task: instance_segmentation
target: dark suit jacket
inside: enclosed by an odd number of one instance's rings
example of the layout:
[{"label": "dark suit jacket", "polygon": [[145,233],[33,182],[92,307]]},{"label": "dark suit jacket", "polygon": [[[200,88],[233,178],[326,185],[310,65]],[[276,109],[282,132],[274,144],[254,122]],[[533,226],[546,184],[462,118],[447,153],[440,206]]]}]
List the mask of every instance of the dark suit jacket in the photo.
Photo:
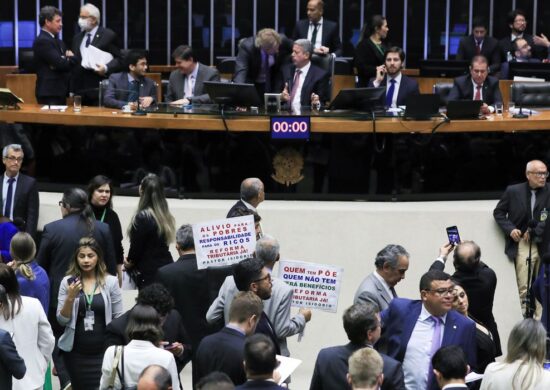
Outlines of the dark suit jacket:
[{"label": "dark suit jacket", "polygon": [[[90,105],[97,105],[98,101],[98,90],[99,82],[105,78],[92,71],[94,70],[85,69],[78,65],[74,70],[71,82],[71,91],[82,96],[83,104]],[[117,35],[113,30],[99,26],[95,35],[92,39],[91,44],[101,50],[108,52],[113,55],[113,60],[107,64],[107,72],[106,76],[123,70],[124,66],[121,52],[119,48]],[[83,31],[73,36],[72,51],[78,59],[79,65],[81,61],[81,56],[80,47],[82,42],[86,37],[87,32]]]},{"label": "dark suit jacket", "polygon": [[235,217],[240,216],[239,211],[244,211],[249,210],[243,202],[242,200],[239,200],[232,206],[227,215],[226,218],[231,218]]},{"label": "dark suit jacket", "polygon": [[[215,69],[201,63],[197,63],[198,69],[194,87],[193,96],[191,99],[191,103],[205,104],[210,102],[210,98],[204,89],[204,81],[220,81],[219,72]],[[179,70],[175,70],[170,73],[168,89],[165,101],[170,102],[185,98],[184,97],[184,84],[186,76],[182,74]]]},{"label": "dark suit jacket", "polygon": [[[129,91],[130,85],[128,79],[128,72],[113,73],[109,78],[109,84],[104,97],[104,104],[108,107],[121,109],[124,105],[128,104]],[[140,80],[139,95],[141,97],[149,96],[153,98],[153,104],[156,104],[157,88],[154,81],[147,77],[145,77]]]},{"label": "dark suit jacket", "polygon": [[[41,267],[48,273],[50,280],[50,309],[56,310],[60,282],[66,274],[69,265],[73,260],[78,243],[81,238],[89,235],[86,225],[81,219],[79,214],[70,214],[62,219],[49,223],[44,226],[42,237],[36,260]],[[95,220],[94,227],[92,235],[99,244],[103,250],[105,264],[109,273],[116,276],[116,263],[113,244],[109,226],[102,222]]]},{"label": "dark suit jacket", "polygon": [[267,315],[263,311],[259,321],[258,321],[255,332],[257,334],[263,334],[270,338],[274,345],[276,350],[276,355],[281,355],[281,351],[279,342],[277,337],[274,332],[274,327]]},{"label": "dark suit jacket", "polygon": [[[481,55],[484,55],[488,59],[491,73],[495,73],[499,70],[501,61],[501,53],[498,40],[489,36],[485,36],[481,49]],[[456,57],[457,60],[465,60],[470,61],[476,54],[476,43],[473,35],[468,35],[470,36],[463,37],[460,41]]]},{"label": "dark suit jacket", "polygon": [[[418,300],[412,300],[401,298],[394,298],[388,308],[381,313],[382,321],[384,325],[385,342],[387,347],[387,354],[397,360],[403,362],[408,343],[420,314],[422,306],[422,301]],[[476,364],[476,328],[474,322],[451,309],[447,314],[441,346],[456,345],[461,347],[465,353],[470,366],[475,370]],[[438,389],[435,379],[428,386],[429,389]]]},{"label": "dark suit jacket", "polygon": [[[19,173],[14,199],[13,218],[21,218],[25,223],[25,231],[36,238],[36,234],[39,212],[39,195],[35,179],[29,176]],[[2,175],[0,182],[0,194],[2,194],[4,181],[4,175]],[[1,195],[0,197],[0,202],[1,206],[0,210],[5,209]]]},{"label": "dark suit jacket", "polygon": [[12,389],[12,377],[18,379],[22,379],[26,372],[26,368],[24,360],[20,357],[9,333],[4,330],[0,330],[0,389]]},{"label": "dark suit jacket", "polygon": [[[311,94],[314,93],[318,95],[322,106],[329,100],[329,74],[318,66],[311,64],[302,86],[300,100],[302,106],[311,106]],[[283,66],[281,70],[281,75],[279,79],[282,84],[275,88],[278,90],[283,91],[285,83],[288,83],[288,89],[289,93],[292,90],[296,68],[293,64]],[[290,106],[290,101],[286,104]]]},{"label": "dark suit jacket", "polygon": [[248,380],[248,381],[241,385],[235,387],[235,390],[244,389],[250,390],[263,389],[277,390],[282,389],[287,389],[280,386],[276,383],[271,381],[263,380]]},{"label": "dark suit jacket", "polygon": [[[548,49],[542,46],[538,46],[534,44],[533,36],[524,32],[523,37],[528,43],[532,50],[533,57],[537,58],[541,60],[548,57]],[[513,41],[509,32],[504,38],[500,39],[498,43],[501,53],[501,58],[502,62],[507,61],[507,53],[509,52],[513,54]]]},{"label": "dark suit jacket", "polygon": [[66,47],[63,41],[53,37],[47,32],[42,29],[33,43],[34,61],[37,77],[35,93],[38,103],[43,104],[56,104],[64,103],[66,97],[69,90],[69,84],[70,72],[77,61],[74,57],[70,58],[65,58]]},{"label": "dark suit jacket", "polygon": [[[261,49],[255,46],[255,37],[250,37],[245,39],[240,43],[238,53],[236,59],[235,71],[233,77],[234,83],[254,83],[260,73],[262,61]],[[277,76],[279,78],[281,66],[289,62],[290,54],[292,50],[292,41],[285,37],[282,37],[282,41],[278,52],[275,56],[275,61],[270,71],[271,79],[271,90],[266,92],[278,93],[282,91],[273,90],[277,83]]]},{"label": "dark suit jacket", "polygon": [[[321,349],[317,357],[313,374],[310,386],[310,390],[328,390],[337,389],[341,390],[352,389],[347,381],[346,376],[348,369],[348,358],[357,350],[366,347],[365,345],[350,343],[342,346],[337,346]],[[383,367],[384,381],[381,390],[405,390],[404,379],[401,363],[385,354],[381,354],[383,361]]]},{"label": "dark suit jacket", "polygon": [[550,290],[550,286],[547,286],[548,282],[546,280],[545,270],[548,265],[542,264],[539,272],[538,276],[533,284],[532,288],[532,292],[535,297],[537,301],[541,303],[543,309],[542,314],[541,321],[547,330],[550,329],[550,320],[548,311],[550,308],[550,301],[548,300],[547,289]]},{"label": "dark suit jacket", "polygon": [[[412,95],[420,95],[419,86],[417,81],[402,74],[396,102],[397,106],[406,105],[407,98]],[[382,81],[379,87],[386,87],[387,83],[387,74]],[[372,78],[369,82],[368,87],[374,87],[373,81],[376,79]],[[385,94],[383,97],[382,104],[385,105]]]},{"label": "dark suit jacket", "polygon": [[[174,263],[163,266],[157,272],[155,281],[164,285],[174,299],[174,307],[180,314],[185,328],[189,335],[194,355],[201,340],[207,335],[211,333],[210,328],[206,320],[206,314],[209,308],[208,291],[208,287],[206,270],[197,270],[196,254],[187,254],[182,256]],[[201,299],[197,299],[200,295]]]},{"label": "dark suit jacket", "polygon": [[[454,79],[454,83],[446,101],[459,100],[472,100],[474,96],[474,88],[472,83],[472,79],[470,75],[463,75],[465,76],[460,76]],[[502,102],[502,96],[499,87],[499,82],[497,78],[492,76],[487,76],[487,78],[483,84],[482,88],[483,100],[485,104],[492,105],[498,102]]]},{"label": "dark suit jacket", "polygon": [[[182,322],[182,318],[176,310],[172,310],[167,314],[162,326],[163,336],[163,340],[170,343],[177,342],[184,344],[184,351],[182,355],[175,358],[179,373],[191,359],[192,350],[187,346],[190,341]],[[119,317],[112,320],[107,326],[105,336],[105,348],[114,345],[126,345],[131,341],[127,336],[126,331],[131,311],[131,309]]]},{"label": "dark suit jacket", "polygon": [[201,342],[196,353],[195,363],[197,366],[197,378],[199,379],[215,371],[219,371],[223,372],[229,376],[235,385],[243,384],[246,380],[246,376],[243,365],[244,353],[245,335],[231,328],[225,327],[217,333],[205,337]]},{"label": "dark suit jacket", "polygon": [[[376,76],[376,67],[384,64],[384,54],[378,50],[375,44],[367,37],[359,42],[355,50],[354,65],[357,69],[358,81],[358,87],[366,87],[370,79]],[[387,49],[387,46],[383,44],[383,50]]]},{"label": "dark suit jacket", "polygon": [[505,234],[505,252],[510,260],[515,261],[518,249],[518,245],[510,236],[510,232],[514,229],[520,229],[522,233],[526,231],[530,220],[533,219],[538,223],[535,231],[537,235],[537,244],[538,252],[541,257],[549,251],[550,237],[550,229],[546,226],[546,222],[541,220],[541,212],[545,209],[550,211],[550,188],[548,183],[536,192],[536,199],[533,216],[531,217],[530,201],[531,193],[527,182],[508,186],[502,196],[493,212],[495,220]]},{"label": "dark suit jacket", "polygon": [[[491,332],[495,346],[496,352],[496,356],[500,356],[502,353],[497,325],[493,315],[493,305],[497,282],[497,277],[495,272],[484,263],[480,261],[474,269],[468,270],[457,269],[452,276],[464,289],[468,297],[469,305],[468,312],[472,317],[486,327]],[[436,269],[443,271],[445,265],[440,261],[434,261],[429,270]]]},{"label": "dark suit jacket", "polygon": [[[505,80],[509,79],[509,75],[510,63],[518,61],[515,58],[510,61],[501,63],[501,67],[500,72],[499,79]],[[526,62],[531,63],[538,63],[542,62],[539,59],[535,58],[531,58],[526,61]]]},{"label": "dark suit jacket", "polygon": [[[329,20],[323,17],[322,28],[322,35],[321,42],[322,46],[328,47],[330,52],[338,56],[342,56],[342,44],[339,35],[338,27],[337,23]],[[302,19],[297,22],[294,29],[292,37],[294,41],[298,39],[307,39],[310,23],[309,19]]]}]

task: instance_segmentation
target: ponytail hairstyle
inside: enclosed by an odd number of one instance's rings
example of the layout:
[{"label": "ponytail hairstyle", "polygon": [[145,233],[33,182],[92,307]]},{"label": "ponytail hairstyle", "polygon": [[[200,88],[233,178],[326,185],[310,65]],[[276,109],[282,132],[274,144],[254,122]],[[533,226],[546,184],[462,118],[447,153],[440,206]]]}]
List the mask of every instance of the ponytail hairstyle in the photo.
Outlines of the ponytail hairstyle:
[{"label": "ponytail hairstyle", "polygon": [[34,280],[35,276],[30,264],[34,259],[36,254],[36,245],[31,235],[25,232],[18,232],[13,237],[10,244],[10,253],[16,265],[15,270],[28,280]]},{"label": "ponytail hairstyle", "polygon": [[69,212],[69,214],[79,214],[81,220],[86,226],[90,236],[93,234],[95,217],[92,209],[88,201],[88,196],[86,192],[79,188],[68,188],[63,194],[62,201],[63,205]]},{"label": "ponytail hairstyle", "polygon": [[0,297],[0,301],[1,305],[0,310],[5,320],[9,320],[21,311],[22,301],[19,289],[17,278],[13,269],[4,263],[0,263],[0,284],[5,292],[6,296],[2,301]]},{"label": "ponytail hairstyle", "polygon": [[164,191],[164,187],[158,176],[154,174],[147,174],[142,180],[140,186],[140,198],[137,211],[133,217],[130,225],[128,229],[128,234],[131,238],[132,228],[135,228],[135,222],[136,216],[140,213],[154,219],[157,225],[157,230],[158,234],[168,245],[175,240],[175,219],[169,210]]}]

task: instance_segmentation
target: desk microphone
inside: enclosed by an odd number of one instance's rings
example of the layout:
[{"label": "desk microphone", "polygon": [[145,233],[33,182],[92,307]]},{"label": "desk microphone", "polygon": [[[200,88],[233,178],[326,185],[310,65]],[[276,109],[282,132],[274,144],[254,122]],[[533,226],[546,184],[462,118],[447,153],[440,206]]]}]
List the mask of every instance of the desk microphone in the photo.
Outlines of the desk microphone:
[{"label": "desk microphone", "polygon": [[528,115],[523,113],[522,109],[522,105],[520,103],[519,108],[519,112],[513,115],[512,117],[516,119],[524,119],[528,117]]}]

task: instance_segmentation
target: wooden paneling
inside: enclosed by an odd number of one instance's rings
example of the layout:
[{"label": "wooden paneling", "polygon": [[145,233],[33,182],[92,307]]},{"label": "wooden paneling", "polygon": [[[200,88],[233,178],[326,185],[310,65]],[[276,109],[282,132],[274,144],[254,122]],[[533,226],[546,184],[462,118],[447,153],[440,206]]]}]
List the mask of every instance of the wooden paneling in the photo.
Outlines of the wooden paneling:
[{"label": "wooden paneling", "polygon": [[10,89],[14,94],[23,99],[25,103],[33,104],[37,103],[35,95],[36,74],[6,74],[6,87]]},{"label": "wooden paneling", "polygon": [[16,66],[0,66],[0,88],[5,88],[6,86],[6,75],[9,74],[14,73],[18,71],[18,67]]}]

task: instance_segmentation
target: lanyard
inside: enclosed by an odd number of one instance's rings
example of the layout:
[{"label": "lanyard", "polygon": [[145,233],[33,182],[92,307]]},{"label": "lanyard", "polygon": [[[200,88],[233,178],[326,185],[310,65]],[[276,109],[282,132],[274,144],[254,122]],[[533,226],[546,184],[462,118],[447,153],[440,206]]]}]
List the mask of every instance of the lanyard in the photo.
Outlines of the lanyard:
[{"label": "lanyard", "polygon": [[94,298],[95,291],[97,287],[97,282],[95,282],[94,287],[94,288],[91,294],[87,295],[89,294],[84,293],[88,308],[88,310],[91,310],[91,306],[93,301],[93,296]]},{"label": "lanyard", "polygon": [[106,207],[103,211],[102,215],[100,219],[101,222],[104,222],[104,219],[106,215],[106,211],[107,209]]}]

